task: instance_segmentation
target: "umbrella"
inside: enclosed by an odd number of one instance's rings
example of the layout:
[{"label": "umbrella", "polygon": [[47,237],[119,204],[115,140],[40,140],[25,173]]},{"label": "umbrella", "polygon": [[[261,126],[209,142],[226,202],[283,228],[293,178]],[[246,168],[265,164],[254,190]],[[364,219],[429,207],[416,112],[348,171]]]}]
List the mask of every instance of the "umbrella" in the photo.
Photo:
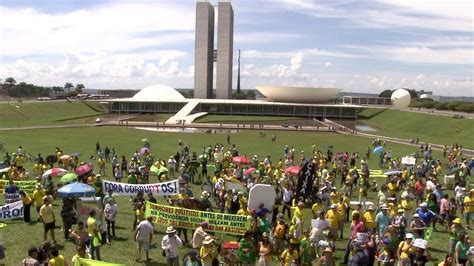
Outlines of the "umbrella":
[{"label": "umbrella", "polygon": [[248,175],[255,171],[257,169],[253,167],[250,168],[244,171],[244,175]]},{"label": "umbrella", "polygon": [[10,169],[10,167],[5,167],[7,168],[0,169],[0,173],[9,171]]},{"label": "umbrella", "polygon": [[401,171],[397,169],[393,169],[395,170],[388,171],[383,174],[387,176],[390,175],[397,175],[402,174],[402,171]]},{"label": "umbrella", "polygon": [[60,168],[53,168],[48,170],[43,173],[42,177],[53,176],[51,177],[61,176],[65,175],[68,171],[64,169]]},{"label": "umbrella", "polygon": [[146,138],[141,139],[142,142],[148,142],[148,139]]},{"label": "umbrella", "polygon": [[382,146],[378,146],[373,149],[373,154],[377,154],[382,152],[384,151],[384,147]]},{"label": "umbrella", "polygon": [[291,167],[287,167],[285,170],[285,173],[288,173],[294,175],[298,175],[301,169],[301,167],[299,166],[289,166]]},{"label": "umbrella", "polygon": [[146,147],[144,147],[140,149],[140,155],[145,155],[143,154],[149,153],[149,149]]},{"label": "umbrella", "polygon": [[69,155],[62,155],[60,158],[60,160],[68,160],[72,157]]},{"label": "umbrella", "polygon": [[456,173],[462,168],[458,166],[454,166],[454,167],[449,168],[447,174],[447,175],[451,175]]},{"label": "umbrella", "polygon": [[70,154],[72,155],[70,156],[75,157],[79,157],[81,154],[79,152],[75,152]]},{"label": "umbrella", "polygon": [[87,173],[88,172],[90,172],[94,167],[93,165],[89,164],[84,164],[80,165],[80,166],[76,168],[75,173],[79,175],[80,176],[81,176]]},{"label": "umbrella", "polygon": [[159,168],[154,165],[152,165],[150,169],[150,173],[154,174],[158,176],[162,174],[163,173],[169,172],[168,171],[168,169],[166,167],[162,166]]},{"label": "umbrella", "polygon": [[83,183],[75,182],[70,184],[69,184],[62,187],[57,190],[59,197],[87,197],[94,196],[96,192],[94,187],[91,186]]},{"label": "umbrella", "polygon": [[200,166],[200,162],[195,160],[192,160],[188,162],[188,166],[192,166],[196,167],[196,168]]},{"label": "umbrella", "polygon": [[66,174],[60,178],[59,182],[64,184],[66,183],[70,183],[77,180],[78,175],[74,173],[68,173]]},{"label": "umbrella", "polygon": [[252,162],[251,160],[244,156],[235,156],[237,157],[233,157],[233,161],[234,163],[247,164],[251,164]]}]

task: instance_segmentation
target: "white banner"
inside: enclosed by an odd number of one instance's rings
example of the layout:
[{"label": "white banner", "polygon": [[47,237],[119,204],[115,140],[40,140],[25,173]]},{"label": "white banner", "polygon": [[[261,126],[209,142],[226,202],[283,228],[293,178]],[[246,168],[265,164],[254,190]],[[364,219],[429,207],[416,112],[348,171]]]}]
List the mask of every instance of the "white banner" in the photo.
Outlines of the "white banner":
[{"label": "white banner", "polygon": [[166,182],[161,183],[147,184],[136,184],[120,183],[111,181],[103,180],[103,190],[106,194],[110,188],[113,192],[113,195],[118,196],[135,196],[138,192],[142,191],[146,194],[152,192],[156,196],[168,196],[175,195],[179,194],[179,184],[178,180],[174,180]]},{"label": "white banner", "polygon": [[22,201],[18,201],[10,204],[5,204],[7,205],[0,206],[1,210],[0,215],[0,221],[7,220],[9,220],[17,218],[23,218],[24,213],[23,212],[24,206],[23,208],[23,203]]}]

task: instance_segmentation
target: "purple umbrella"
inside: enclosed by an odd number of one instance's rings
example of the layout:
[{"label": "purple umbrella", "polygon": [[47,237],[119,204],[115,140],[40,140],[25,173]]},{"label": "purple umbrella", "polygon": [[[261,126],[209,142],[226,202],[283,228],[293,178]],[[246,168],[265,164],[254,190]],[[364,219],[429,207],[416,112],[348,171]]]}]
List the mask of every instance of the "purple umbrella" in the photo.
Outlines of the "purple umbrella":
[{"label": "purple umbrella", "polygon": [[91,171],[94,167],[93,165],[89,164],[83,164],[76,168],[75,173],[80,176],[81,176]]},{"label": "purple umbrella", "polygon": [[149,153],[149,148],[145,147],[144,147],[140,149],[140,154],[143,155],[147,153]]}]

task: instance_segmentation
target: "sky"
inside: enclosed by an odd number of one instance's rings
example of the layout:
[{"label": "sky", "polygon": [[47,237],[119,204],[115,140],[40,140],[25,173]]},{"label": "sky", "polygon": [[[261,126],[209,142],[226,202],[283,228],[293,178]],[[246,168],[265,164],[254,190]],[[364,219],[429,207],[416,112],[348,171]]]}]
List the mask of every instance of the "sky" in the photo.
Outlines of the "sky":
[{"label": "sky", "polygon": [[[241,49],[241,85],[243,89],[252,89],[259,85],[278,85],[332,87],[342,88],[345,92],[363,92],[378,93],[386,89],[408,88],[433,92],[437,95],[474,97],[474,62],[473,1],[468,0],[234,0],[234,65],[233,84],[236,89],[237,65],[237,50]],[[67,82],[80,83],[91,89],[138,89],[155,84],[164,84],[177,88],[193,88],[194,74],[195,0],[149,0],[124,1],[62,0],[0,0],[0,78],[13,77],[18,81],[47,86],[63,85]],[[212,0],[211,4],[218,5],[218,0]]]}]

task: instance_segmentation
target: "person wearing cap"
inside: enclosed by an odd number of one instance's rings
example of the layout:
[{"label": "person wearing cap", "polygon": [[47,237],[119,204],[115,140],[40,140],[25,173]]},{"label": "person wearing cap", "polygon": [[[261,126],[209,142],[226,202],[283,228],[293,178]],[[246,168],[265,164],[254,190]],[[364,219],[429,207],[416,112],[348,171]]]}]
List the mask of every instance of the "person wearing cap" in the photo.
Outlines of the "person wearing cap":
[{"label": "person wearing cap", "polygon": [[342,219],[337,211],[337,206],[334,204],[333,203],[330,207],[330,208],[326,213],[326,218],[329,224],[331,233],[336,235],[337,237],[337,231],[339,230],[340,220]]},{"label": "person wearing cap", "polygon": [[161,243],[161,247],[167,260],[167,265],[172,266],[179,266],[179,257],[178,248],[179,248],[183,246],[182,240],[176,235],[176,231],[174,227],[171,226],[166,228],[166,234],[163,238]]},{"label": "person wearing cap", "polygon": [[417,238],[419,238],[423,236],[423,231],[426,226],[426,224],[419,218],[419,214],[417,213],[416,213],[413,215],[413,219],[411,223],[410,224],[410,232]]},{"label": "person wearing cap", "polygon": [[450,236],[449,245],[449,254],[454,255],[455,248],[458,241],[458,236],[462,234],[465,234],[466,232],[463,226],[462,227],[462,222],[461,218],[455,218],[452,223],[452,225],[449,232]]},{"label": "person wearing cap", "polygon": [[21,265],[30,266],[39,266],[41,265],[39,261],[38,260],[38,254],[39,252],[37,248],[36,247],[32,247],[28,249],[28,257],[23,260]]},{"label": "person wearing cap", "polygon": [[381,208],[381,212],[379,212],[376,216],[376,220],[375,218],[377,233],[379,235],[383,235],[381,234],[385,233],[386,228],[388,227],[390,218],[389,219],[388,212],[389,208],[388,208],[387,204],[382,204]]},{"label": "person wearing cap", "polygon": [[405,236],[405,240],[401,242],[400,243],[397,250],[397,256],[399,263],[400,266],[410,266],[411,264],[411,260],[410,258],[414,251],[413,242],[414,235],[408,232]]},{"label": "person wearing cap", "polygon": [[416,247],[412,260],[412,264],[415,265],[419,265],[423,266],[427,265],[428,262],[431,261],[431,255],[427,249]]},{"label": "person wearing cap", "polygon": [[468,229],[470,230],[471,229],[470,225],[470,221],[473,220],[474,220],[474,188],[472,188],[467,196],[465,196],[463,201],[464,205],[464,211],[467,228]]},{"label": "person wearing cap", "polygon": [[376,230],[377,225],[376,222],[376,218],[375,209],[373,205],[370,205],[367,210],[363,213],[362,218],[362,219],[367,230],[375,232]]},{"label": "person wearing cap", "polygon": [[207,191],[202,191],[201,196],[201,204],[204,210],[210,210],[212,208],[212,204],[210,200],[210,193]]},{"label": "person wearing cap", "polygon": [[407,220],[405,216],[404,209],[402,208],[398,208],[397,214],[392,220],[392,221],[391,225],[396,229],[399,239],[402,239],[405,234],[407,224]]},{"label": "person wearing cap", "polygon": [[200,257],[202,266],[212,266],[214,260],[217,259],[218,255],[217,247],[214,243],[214,239],[212,236],[208,235],[204,238],[201,248],[200,246],[199,253]]},{"label": "person wearing cap", "polygon": [[323,251],[323,256],[321,256],[318,260],[316,265],[319,266],[335,266],[335,261],[333,257],[333,251],[330,247],[326,247]]},{"label": "person wearing cap", "polygon": [[437,219],[437,215],[432,211],[429,209],[428,208],[428,204],[425,202],[424,202],[419,205],[419,209],[418,207],[415,212],[417,213],[420,219],[426,226],[430,226],[432,222],[436,220]]},{"label": "person wearing cap", "polygon": [[395,265],[393,264],[395,260],[392,255],[392,253],[390,247],[390,239],[384,237],[381,242],[381,248],[377,255],[376,254],[375,260],[381,264],[379,265]]},{"label": "person wearing cap", "polygon": [[149,261],[149,255],[150,245],[152,241],[153,235],[154,233],[153,218],[152,216],[148,216],[146,220],[140,222],[137,226],[135,234],[134,239],[137,243],[138,249],[138,261],[141,261],[141,252],[142,248],[145,253],[146,259],[146,261]]},{"label": "person wearing cap", "polygon": [[47,234],[49,230],[51,233],[51,238],[55,243],[55,236],[54,232],[55,226],[55,217],[53,207],[51,203],[50,199],[48,196],[44,196],[43,199],[43,206],[41,206],[39,213],[41,222],[43,223],[44,227],[44,241],[48,240],[47,239]]}]

